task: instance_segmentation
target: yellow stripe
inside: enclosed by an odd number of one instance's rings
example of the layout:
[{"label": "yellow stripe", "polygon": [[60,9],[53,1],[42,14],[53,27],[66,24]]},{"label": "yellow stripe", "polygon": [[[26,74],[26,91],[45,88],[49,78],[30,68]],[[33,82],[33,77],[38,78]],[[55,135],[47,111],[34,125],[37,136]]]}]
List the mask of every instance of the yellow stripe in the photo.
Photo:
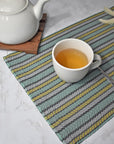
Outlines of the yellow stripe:
[{"label": "yellow stripe", "polygon": [[63,81],[61,82],[50,89],[39,95],[33,98],[32,101],[36,101],[37,100],[45,95],[46,95],[59,87],[65,83],[65,81]]},{"label": "yellow stripe", "polygon": [[[104,25],[102,25],[92,30],[87,33],[84,34],[77,38],[80,39],[81,39],[86,36],[94,32],[95,32],[100,29],[106,26]],[[87,41],[87,40],[86,39],[86,41]]]},{"label": "yellow stripe", "polygon": [[110,84],[104,88],[96,94],[88,99],[88,100],[84,102],[84,103],[77,107],[66,115],[57,120],[57,121],[50,126],[53,128],[57,126],[65,120],[67,119],[76,113],[87,105],[93,101],[103,93],[112,87],[112,84]]},{"label": "yellow stripe", "polygon": [[13,72],[16,72],[29,66],[35,63],[48,56],[53,52],[49,52],[44,55],[33,61],[25,65],[20,67],[13,70]]},{"label": "yellow stripe", "polygon": [[46,85],[47,85],[58,78],[57,74],[56,76],[52,78],[40,85],[28,91],[27,94],[30,94],[39,89],[45,86]]},{"label": "yellow stripe", "polygon": [[102,123],[112,115],[114,114],[114,109],[113,109],[109,112],[99,120],[89,128],[84,132],[70,142],[70,144],[76,144],[76,143],[87,135],[100,125]]},{"label": "yellow stripe", "polygon": [[109,45],[98,51],[95,53],[99,54],[104,51],[108,49],[113,46],[113,43]]},{"label": "yellow stripe", "polygon": [[111,52],[101,58],[104,59],[108,57],[109,57],[109,56],[114,54],[114,51]]},{"label": "yellow stripe", "polygon": [[90,42],[89,41],[94,39],[102,35],[111,30],[113,30],[113,27],[106,29],[105,31],[101,32],[100,33],[96,35],[91,37],[92,38],[87,39],[86,42]]},{"label": "yellow stripe", "polygon": [[[51,62],[52,60],[51,59],[42,64],[29,71],[17,76],[16,78],[18,79],[33,72],[38,69]],[[13,72],[13,71],[12,70],[12,72]]]},{"label": "yellow stripe", "polygon": [[[55,110],[51,113],[45,117],[45,119],[49,119],[59,112],[61,111],[76,101],[83,96],[96,87],[106,80],[105,76],[104,78],[103,78],[89,88],[84,91],[79,95],[75,97],[71,100],[66,103],[57,109]],[[111,72],[110,76],[112,74]]]},{"label": "yellow stripe", "polygon": [[100,12],[100,13],[94,15],[90,17],[80,21],[81,22],[77,22],[77,23],[65,28],[66,29],[63,29],[45,38],[40,42],[43,42],[61,33],[67,30],[71,29],[71,28],[76,26],[89,20],[102,14],[104,14],[104,12]]},{"label": "yellow stripe", "polygon": [[17,52],[10,54],[6,56],[5,55],[5,59],[10,58],[8,57],[14,56],[21,53],[22,52]]}]

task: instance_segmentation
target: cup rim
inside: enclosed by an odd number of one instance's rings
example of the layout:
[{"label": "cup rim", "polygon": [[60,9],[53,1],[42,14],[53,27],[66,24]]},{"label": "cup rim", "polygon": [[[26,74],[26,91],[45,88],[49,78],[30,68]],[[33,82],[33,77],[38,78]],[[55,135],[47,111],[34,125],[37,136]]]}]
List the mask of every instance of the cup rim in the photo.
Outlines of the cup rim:
[{"label": "cup rim", "polygon": [[[82,70],[86,68],[91,65],[91,64],[93,61],[94,57],[94,53],[90,45],[84,41],[79,39],[71,38],[67,38],[69,39],[64,39],[60,41],[55,44],[52,50],[52,58],[56,63],[58,66],[64,69],[71,71],[77,71]],[[90,60],[88,64],[80,68],[68,68],[62,65],[55,59],[54,52],[57,46],[58,45],[63,42],[67,41],[71,41],[69,40],[77,40],[86,44],[86,46],[87,44],[89,48],[90,48],[93,55],[92,54],[92,59]]]}]

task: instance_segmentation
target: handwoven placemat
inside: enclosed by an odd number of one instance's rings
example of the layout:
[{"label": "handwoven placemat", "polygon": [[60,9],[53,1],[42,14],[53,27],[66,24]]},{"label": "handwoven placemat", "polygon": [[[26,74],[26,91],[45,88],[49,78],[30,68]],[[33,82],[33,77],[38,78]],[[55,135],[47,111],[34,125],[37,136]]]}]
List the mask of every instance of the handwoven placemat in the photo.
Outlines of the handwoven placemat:
[{"label": "handwoven placemat", "polygon": [[[8,66],[19,82],[23,87],[41,113],[62,142],[66,144],[70,144],[81,143],[85,139],[96,131],[112,118],[114,113],[114,94],[113,92],[114,88],[113,86],[98,69],[92,71],[82,80],[78,82],[73,84],[67,83],[61,80],[56,74],[53,68],[52,63],[52,59],[51,54],[53,46],[59,41],[66,38],[76,38],[81,39],[85,41],[90,44],[93,49],[95,53],[101,55],[103,61],[101,67],[110,77],[114,78],[113,63],[114,65],[113,53],[113,42],[114,38],[113,31],[113,25],[108,25],[100,23],[98,19],[102,18],[107,19],[111,18],[111,16],[102,11],[92,16],[80,21],[61,30],[43,39],[40,46],[38,55],[26,54],[23,52],[17,52],[7,55],[4,59]],[[114,9],[114,7],[111,8]]]}]

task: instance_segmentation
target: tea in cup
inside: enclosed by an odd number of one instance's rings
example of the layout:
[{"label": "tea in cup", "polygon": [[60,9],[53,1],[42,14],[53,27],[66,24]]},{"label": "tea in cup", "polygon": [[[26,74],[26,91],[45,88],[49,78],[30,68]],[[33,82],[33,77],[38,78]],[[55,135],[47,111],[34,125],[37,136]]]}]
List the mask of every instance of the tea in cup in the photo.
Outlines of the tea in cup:
[{"label": "tea in cup", "polygon": [[[57,43],[53,48],[52,52],[52,56],[53,64],[55,71],[59,77],[63,80],[67,82],[72,82],[70,83],[76,82],[84,78],[87,73],[91,70],[96,68],[101,65],[101,58],[98,54],[94,54],[92,48],[85,42],[81,40],[77,39],[69,38],[71,39],[65,39]],[[92,61],[96,60],[95,61],[95,62]]]},{"label": "tea in cup", "polygon": [[72,48],[67,48],[69,49],[65,49],[59,52],[55,57],[55,58],[59,64],[60,64],[65,67],[73,69],[78,68],[84,67],[84,66],[88,64],[88,59],[86,55],[82,52],[79,50]]}]

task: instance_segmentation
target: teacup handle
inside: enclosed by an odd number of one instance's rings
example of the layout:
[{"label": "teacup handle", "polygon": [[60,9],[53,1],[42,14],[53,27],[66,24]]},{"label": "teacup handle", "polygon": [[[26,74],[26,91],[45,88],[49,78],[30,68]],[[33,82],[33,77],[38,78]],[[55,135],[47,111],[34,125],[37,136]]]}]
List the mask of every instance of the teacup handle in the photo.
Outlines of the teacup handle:
[{"label": "teacup handle", "polygon": [[95,54],[94,55],[94,61],[91,65],[90,70],[92,70],[100,66],[102,62],[102,60],[100,56],[101,55]]}]

